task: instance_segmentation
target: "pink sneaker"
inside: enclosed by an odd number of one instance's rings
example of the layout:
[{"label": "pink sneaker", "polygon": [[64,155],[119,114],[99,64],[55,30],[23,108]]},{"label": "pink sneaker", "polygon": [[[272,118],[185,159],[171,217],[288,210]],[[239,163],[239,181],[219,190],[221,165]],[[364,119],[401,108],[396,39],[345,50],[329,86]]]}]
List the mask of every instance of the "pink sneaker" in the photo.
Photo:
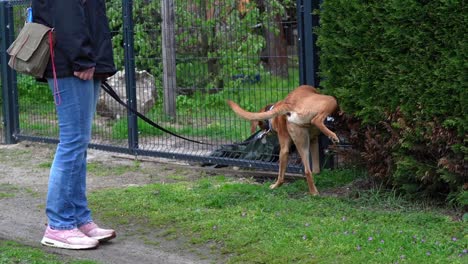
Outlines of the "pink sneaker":
[{"label": "pink sneaker", "polygon": [[103,229],[98,227],[94,222],[90,222],[90,223],[80,226],[78,229],[87,236],[91,238],[95,239],[99,241],[107,241],[116,237],[116,234],[114,230],[110,229]]},{"label": "pink sneaker", "polygon": [[52,229],[48,226],[42,239],[41,244],[47,246],[68,249],[89,249],[98,247],[99,242],[98,240],[88,237],[76,228],[69,230],[56,230]]}]

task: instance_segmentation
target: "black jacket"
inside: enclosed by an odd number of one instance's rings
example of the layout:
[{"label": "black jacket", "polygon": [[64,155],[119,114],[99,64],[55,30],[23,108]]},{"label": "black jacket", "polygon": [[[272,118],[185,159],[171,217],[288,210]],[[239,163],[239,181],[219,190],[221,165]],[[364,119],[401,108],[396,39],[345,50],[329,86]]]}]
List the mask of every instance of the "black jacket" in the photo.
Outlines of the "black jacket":
[{"label": "black jacket", "polygon": [[[33,17],[33,21],[54,28],[56,39],[54,48],[56,73],[58,78],[73,76],[73,72],[95,67],[95,77],[106,78],[114,74],[116,71],[113,58],[113,53],[110,30],[106,13],[105,0],[32,0]],[[51,60],[45,73],[45,78],[53,78]]]}]

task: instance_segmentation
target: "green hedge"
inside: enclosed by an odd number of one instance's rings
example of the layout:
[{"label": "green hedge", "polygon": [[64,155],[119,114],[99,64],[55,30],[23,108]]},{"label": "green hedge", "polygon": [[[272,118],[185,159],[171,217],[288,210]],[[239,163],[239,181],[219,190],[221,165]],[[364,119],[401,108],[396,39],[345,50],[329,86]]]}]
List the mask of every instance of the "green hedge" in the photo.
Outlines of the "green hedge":
[{"label": "green hedge", "polygon": [[467,6],[465,1],[459,0],[432,1],[428,0],[390,0],[386,1],[340,0],[326,0],[321,7],[318,43],[320,50],[320,66],[321,84],[326,92],[337,97],[343,111],[358,120],[360,140],[354,140],[355,148],[361,152],[372,175],[409,193],[435,195],[443,194],[448,199],[464,205],[468,204],[463,184],[467,185],[467,139],[468,117],[467,112],[468,100],[467,77]]}]

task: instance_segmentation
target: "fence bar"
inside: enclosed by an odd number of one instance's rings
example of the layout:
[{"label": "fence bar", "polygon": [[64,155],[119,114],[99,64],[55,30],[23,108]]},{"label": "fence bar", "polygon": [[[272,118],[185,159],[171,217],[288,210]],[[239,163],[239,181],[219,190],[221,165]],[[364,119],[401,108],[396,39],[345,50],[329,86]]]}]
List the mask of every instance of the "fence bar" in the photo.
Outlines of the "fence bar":
[{"label": "fence bar", "polygon": [[14,39],[13,7],[8,2],[0,1],[0,60],[2,88],[3,104],[3,122],[5,141],[6,144],[12,144],[16,143],[15,134],[19,129],[18,96],[16,86],[17,84],[15,71],[8,66],[8,61],[9,57],[6,51]]},{"label": "fence bar", "polygon": [[[127,103],[132,109],[137,109],[136,87],[135,68],[134,43],[133,1],[131,0],[122,0],[123,24],[124,45],[125,67],[125,78],[127,97]],[[130,150],[138,149],[138,129],[137,116],[130,111],[127,111],[128,127],[128,142]]]},{"label": "fence bar", "polygon": [[[256,160],[245,160],[223,157],[210,157],[179,153],[174,153],[155,151],[151,151],[139,149],[130,149],[125,147],[121,147],[106,145],[90,143],[88,147],[93,149],[139,156],[150,156],[178,160],[185,160],[195,162],[226,165],[235,166],[239,166],[249,168],[254,168],[271,171],[277,171],[279,167],[278,163],[265,162]],[[58,144],[59,140],[54,138],[50,138],[22,135],[18,135],[18,139],[22,140],[52,144]],[[301,165],[289,165],[286,172],[300,174],[304,173],[303,166]]]},{"label": "fence bar", "polygon": [[[300,84],[307,84],[318,88],[320,84],[319,75],[319,63],[318,48],[316,44],[317,39],[317,35],[313,33],[314,28],[319,26],[319,16],[313,14],[313,10],[319,10],[321,1],[319,0],[297,0],[298,33],[299,70],[300,78]],[[327,137],[320,133],[319,140],[319,152],[320,168],[334,168],[334,158],[328,156],[325,152],[331,142]]]},{"label": "fence bar", "polygon": [[173,118],[176,118],[176,53],[175,30],[175,21],[174,0],[161,0],[162,28],[162,45],[163,69],[164,103],[164,109],[166,114]]},{"label": "fence bar", "polygon": [[318,55],[316,43],[316,35],[312,33],[315,26],[318,26],[318,15],[312,15],[313,9],[319,9],[319,0],[298,0],[297,3],[298,31],[298,41],[299,63],[300,84],[306,84],[318,87],[319,85],[318,70],[319,63],[318,62]]}]

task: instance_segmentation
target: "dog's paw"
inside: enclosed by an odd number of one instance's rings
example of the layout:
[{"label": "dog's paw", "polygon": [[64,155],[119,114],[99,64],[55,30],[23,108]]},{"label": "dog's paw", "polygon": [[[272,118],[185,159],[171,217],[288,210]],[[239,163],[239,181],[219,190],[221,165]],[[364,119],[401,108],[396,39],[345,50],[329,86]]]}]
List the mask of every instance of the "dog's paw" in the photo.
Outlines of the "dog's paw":
[{"label": "dog's paw", "polygon": [[275,182],[275,183],[270,185],[269,188],[271,189],[275,189],[281,186],[283,184],[280,182]]},{"label": "dog's paw", "polygon": [[330,141],[331,140],[333,144],[338,144],[340,141],[338,137],[330,137]]},{"label": "dog's paw", "polygon": [[311,187],[309,185],[309,194],[313,196],[319,196],[319,192],[315,186],[315,185]]}]

